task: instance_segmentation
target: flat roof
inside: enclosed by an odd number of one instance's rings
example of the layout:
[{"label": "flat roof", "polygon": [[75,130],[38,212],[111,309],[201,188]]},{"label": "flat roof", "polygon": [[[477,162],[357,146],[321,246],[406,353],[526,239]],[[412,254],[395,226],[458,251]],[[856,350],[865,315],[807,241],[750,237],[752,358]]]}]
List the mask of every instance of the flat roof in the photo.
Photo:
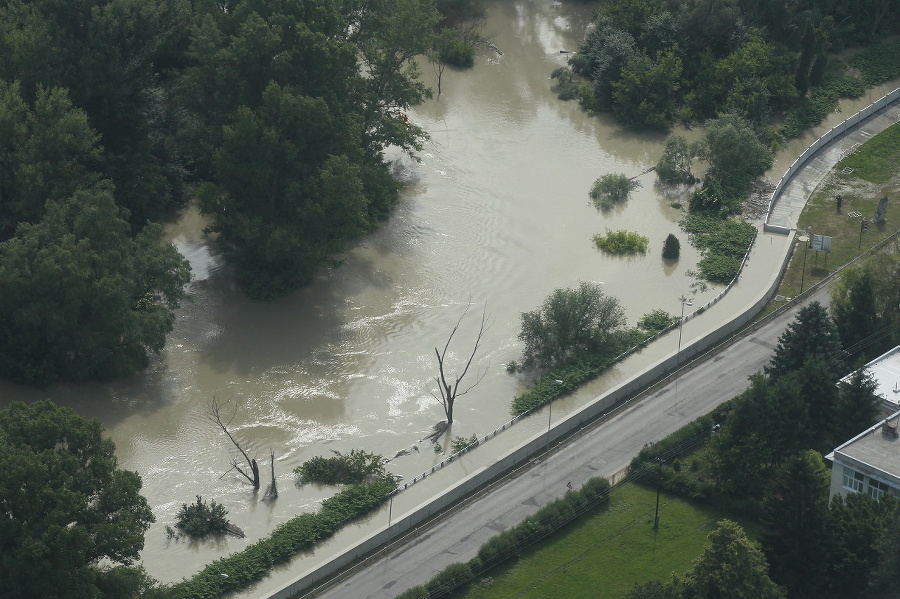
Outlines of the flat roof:
[{"label": "flat roof", "polygon": [[900,430],[900,411],[898,411],[837,448],[826,457],[836,462],[842,462],[859,470],[878,475],[895,486],[900,485],[900,437],[895,432],[891,432],[885,424],[893,425],[895,431]]},{"label": "flat roof", "polygon": [[[866,364],[863,368],[868,369],[877,385],[875,393],[889,404],[900,407],[900,345]],[[840,383],[849,383],[853,373],[841,378]]]}]

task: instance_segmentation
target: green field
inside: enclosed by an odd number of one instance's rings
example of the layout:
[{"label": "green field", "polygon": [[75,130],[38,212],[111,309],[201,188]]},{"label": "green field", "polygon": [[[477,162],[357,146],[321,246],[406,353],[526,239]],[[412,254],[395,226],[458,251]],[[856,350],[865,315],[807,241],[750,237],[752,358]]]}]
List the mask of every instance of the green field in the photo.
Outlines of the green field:
[{"label": "green field", "polygon": [[653,530],[656,491],[633,483],[613,488],[609,509],[579,521],[522,553],[520,558],[491,572],[488,579],[473,583],[467,592],[451,595],[458,598],[476,599],[523,598],[620,598],[637,583],[653,579],[668,580],[673,572],[683,574],[690,569],[691,562],[702,553],[707,541],[707,536],[724,515],[712,509],[696,505],[663,493],[660,499],[660,523],[658,533]]}]

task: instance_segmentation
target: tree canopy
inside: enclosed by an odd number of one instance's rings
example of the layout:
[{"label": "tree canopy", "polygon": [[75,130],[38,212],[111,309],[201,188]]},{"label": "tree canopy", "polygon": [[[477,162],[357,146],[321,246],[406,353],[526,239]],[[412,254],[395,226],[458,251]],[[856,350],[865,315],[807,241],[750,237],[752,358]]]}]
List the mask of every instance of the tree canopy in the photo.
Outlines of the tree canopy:
[{"label": "tree canopy", "polygon": [[826,309],[819,302],[814,301],[800,309],[796,318],[781,335],[774,353],[765,371],[770,377],[778,377],[800,368],[809,356],[817,355],[822,357],[831,367],[834,372],[842,371],[844,362],[842,346],[838,332]]},{"label": "tree canopy", "polygon": [[108,186],[91,191],[79,191],[64,201],[48,202],[45,216],[35,224],[21,224],[15,236],[0,245],[0,374],[8,378],[42,386],[57,380],[107,379],[128,374],[147,365],[148,353],[160,351],[174,323],[174,310],[185,296],[185,286],[189,279],[189,265],[171,244],[159,244],[160,225],[148,225],[134,238],[130,238],[126,212],[117,207]]},{"label": "tree canopy", "polygon": [[522,325],[519,337],[525,344],[523,355],[523,366],[545,368],[550,367],[602,343],[609,334],[625,324],[624,311],[616,298],[605,295],[599,283],[581,282],[577,288],[557,289],[546,298],[540,309],[522,314]]},{"label": "tree canopy", "polygon": [[58,407],[48,400],[28,404],[16,402],[0,412],[0,501],[4,516],[0,520],[0,575],[4,596],[10,599],[84,597],[99,597],[104,573],[98,566],[101,561],[127,565],[137,559],[144,542],[144,533],[154,519],[146,500],[140,495],[141,479],[135,472],[119,469],[112,441],[105,438],[99,421],[82,418],[67,408]]}]

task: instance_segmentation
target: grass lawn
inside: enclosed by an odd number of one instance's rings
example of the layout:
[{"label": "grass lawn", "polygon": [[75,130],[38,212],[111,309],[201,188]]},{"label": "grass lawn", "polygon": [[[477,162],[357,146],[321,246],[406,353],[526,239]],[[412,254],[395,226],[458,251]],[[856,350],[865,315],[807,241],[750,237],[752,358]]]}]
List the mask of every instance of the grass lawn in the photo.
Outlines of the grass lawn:
[{"label": "grass lawn", "polygon": [[710,508],[695,505],[664,493],[660,496],[660,524],[658,533],[653,531],[656,489],[633,484],[613,488],[609,509],[582,520],[523,552],[520,558],[492,572],[493,583],[474,582],[467,592],[453,595],[458,598],[479,599],[517,597],[566,599],[583,597],[619,599],[637,583],[653,579],[668,580],[673,572],[683,574],[690,569],[692,561],[701,554],[707,543],[707,536],[724,515]]},{"label": "grass lawn", "polygon": [[[900,188],[900,124],[895,124],[861,146],[859,151],[838,163],[823,183],[813,193],[799,219],[798,230],[808,233],[811,241],[813,233],[832,237],[832,251],[828,254],[804,249],[803,244],[799,243],[778,291],[779,296],[791,297],[808,288],[867,249],[894,233],[900,226],[898,199]],[[885,195],[889,196],[887,223],[879,225],[870,223],[867,231],[861,231],[862,217],[871,220],[880,200]],[[844,199],[839,213],[836,207],[836,197],[839,193]],[[863,216],[848,216],[848,213],[859,213]]]}]

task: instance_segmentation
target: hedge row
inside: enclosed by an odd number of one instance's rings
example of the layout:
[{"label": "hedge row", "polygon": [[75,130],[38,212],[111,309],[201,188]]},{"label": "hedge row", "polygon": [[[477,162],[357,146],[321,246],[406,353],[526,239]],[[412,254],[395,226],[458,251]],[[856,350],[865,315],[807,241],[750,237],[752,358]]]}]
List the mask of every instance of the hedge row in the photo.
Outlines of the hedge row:
[{"label": "hedge row", "polygon": [[277,527],[272,534],[241,551],[212,562],[192,578],[156,591],[147,596],[175,599],[213,599],[228,593],[244,590],[265,577],[274,566],[288,562],[299,552],[311,550],[316,544],[331,536],[345,524],[370,512],[382,504],[396,487],[394,480],[388,476],[374,481],[351,486],[323,502],[321,509],[316,514],[302,514]]},{"label": "hedge row", "polygon": [[509,558],[516,556],[529,546],[590,511],[608,507],[610,484],[605,478],[597,477],[588,480],[580,490],[570,492],[544,507],[515,526],[495,536],[481,546],[477,555],[467,562],[451,564],[426,584],[410,588],[395,599],[432,599],[463,590],[465,586]]}]

